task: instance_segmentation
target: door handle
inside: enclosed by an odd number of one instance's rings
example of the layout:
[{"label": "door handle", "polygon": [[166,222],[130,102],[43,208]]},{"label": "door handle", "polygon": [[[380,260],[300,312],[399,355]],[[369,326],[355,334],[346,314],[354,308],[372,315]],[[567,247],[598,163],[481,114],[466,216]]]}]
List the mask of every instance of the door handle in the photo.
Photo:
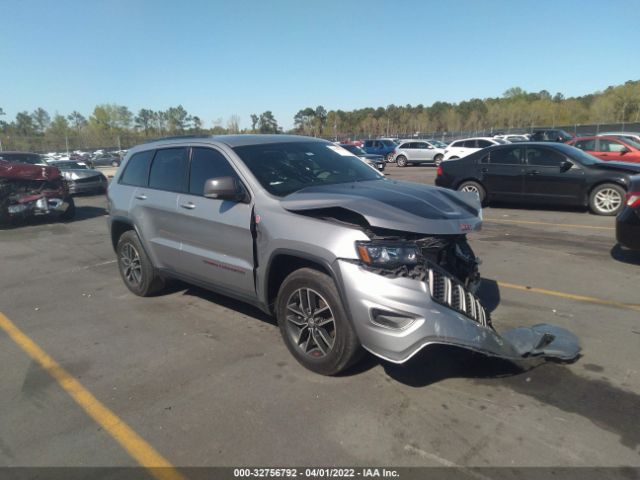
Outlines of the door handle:
[{"label": "door handle", "polygon": [[489,169],[488,171],[488,168],[482,168],[481,171],[481,173],[488,173]]},{"label": "door handle", "polygon": [[180,204],[181,209],[182,208],[192,210],[196,208],[196,206],[195,204],[191,202],[186,202],[188,203]]},{"label": "door handle", "polygon": [[146,194],[138,194],[140,195],[136,195],[135,198],[139,200],[146,200],[147,198]]},{"label": "door handle", "polygon": [[541,172],[537,170],[534,170],[527,172],[527,175],[539,175]]}]

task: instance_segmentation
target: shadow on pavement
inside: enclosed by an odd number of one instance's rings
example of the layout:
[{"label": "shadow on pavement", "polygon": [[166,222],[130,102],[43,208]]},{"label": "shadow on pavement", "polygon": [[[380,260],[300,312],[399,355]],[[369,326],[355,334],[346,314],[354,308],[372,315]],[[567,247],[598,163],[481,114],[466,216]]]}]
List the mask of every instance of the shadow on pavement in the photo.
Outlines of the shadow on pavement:
[{"label": "shadow on pavement", "polygon": [[625,249],[618,244],[611,248],[610,254],[612,258],[620,262],[640,266],[640,251],[636,251]]}]

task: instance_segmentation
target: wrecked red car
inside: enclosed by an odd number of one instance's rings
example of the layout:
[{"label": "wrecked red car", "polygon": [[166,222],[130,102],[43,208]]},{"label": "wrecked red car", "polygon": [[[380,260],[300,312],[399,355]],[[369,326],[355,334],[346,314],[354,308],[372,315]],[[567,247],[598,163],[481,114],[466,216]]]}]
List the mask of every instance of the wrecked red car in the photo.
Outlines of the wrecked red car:
[{"label": "wrecked red car", "polygon": [[12,220],[44,215],[55,216],[64,220],[70,220],[75,214],[75,205],[60,170],[54,167],[12,162],[0,159],[0,224],[10,223]]}]

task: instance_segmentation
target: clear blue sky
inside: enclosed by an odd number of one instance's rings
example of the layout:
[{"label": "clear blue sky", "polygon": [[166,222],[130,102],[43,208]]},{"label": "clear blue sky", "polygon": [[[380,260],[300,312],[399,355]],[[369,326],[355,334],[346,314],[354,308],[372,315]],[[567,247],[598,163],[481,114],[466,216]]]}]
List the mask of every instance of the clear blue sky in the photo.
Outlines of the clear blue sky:
[{"label": "clear blue sky", "polygon": [[393,1],[317,0],[170,0],[0,0],[0,105],[12,120],[17,112],[42,107],[52,114],[77,110],[88,116],[96,104],[112,102],[128,106],[134,112],[141,108],[162,109],[181,104],[192,114],[200,116],[208,128],[216,118],[239,114],[242,126],[249,126],[249,114],[272,110],[280,124],[290,129],[294,113],[307,106],[323,105],[327,110],[412,104],[430,105],[437,100],[455,102],[474,97],[500,96],[508,87],[519,86],[529,91],[549,90],[571,96],[584,94],[632,79],[640,79],[638,0],[581,1],[577,0],[397,0]]}]

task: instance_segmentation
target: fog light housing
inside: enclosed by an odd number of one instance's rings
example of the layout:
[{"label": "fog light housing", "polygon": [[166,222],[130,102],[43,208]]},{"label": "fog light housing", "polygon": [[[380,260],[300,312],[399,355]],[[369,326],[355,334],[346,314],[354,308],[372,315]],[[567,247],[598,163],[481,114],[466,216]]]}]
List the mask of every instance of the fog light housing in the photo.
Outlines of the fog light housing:
[{"label": "fog light housing", "polygon": [[412,317],[396,312],[389,311],[377,308],[370,309],[371,322],[376,325],[385,328],[396,330],[404,330],[413,324],[416,319]]}]

